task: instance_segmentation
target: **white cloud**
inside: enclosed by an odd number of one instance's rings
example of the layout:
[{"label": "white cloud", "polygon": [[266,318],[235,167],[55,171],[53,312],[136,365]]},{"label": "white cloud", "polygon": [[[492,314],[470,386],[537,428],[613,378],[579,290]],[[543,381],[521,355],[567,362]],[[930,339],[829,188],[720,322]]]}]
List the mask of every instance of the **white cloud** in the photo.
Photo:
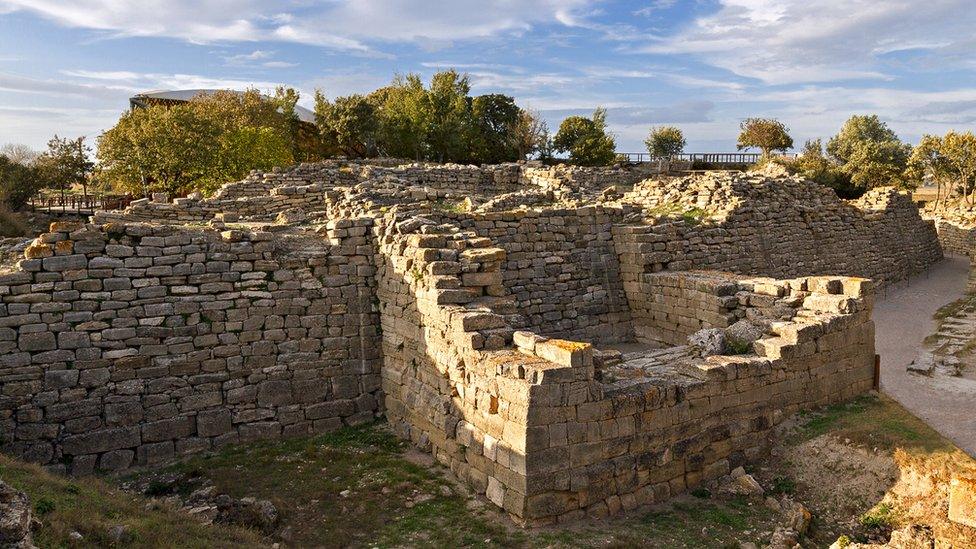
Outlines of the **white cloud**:
[{"label": "white cloud", "polygon": [[309,0],[282,5],[258,0],[147,0],[140,2],[121,2],[117,0],[0,0],[0,12],[18,10],[33,12],[63,25],[103,31],[113,36],[149,36],[178,38],[195,43],[208,43],[222,41],[245,42],[273,40],[323,46],[341,50],[366,53],[372,50],[365,42],[449,42],[489,37],[508,32],[525,32],[537,24],[554,23],[579,24],[576,12],[594,0],[526,0],[515,2],[508,0],[452,0],[436,2],[421,0]]},{"label": "white cloud", "polygon": [[[96,71],[76,69],[61,71],[61,78],[39,79],[0,71],[0,142],[23,142],[35,147],[43,147],[47,140],[56,133],[69,136],[82,135],[94,136],[113,125],[122,111],[128,108],[128,98],[138,92],[160,89],[237,89],[256,88],[263,92],[270,92],[281,83],[271,81],[212,77],[194,74],[168,73],[140,73],[128,71]],[[309,91],[299,88],[303,104],[308,104],[312,96]]]},{"label": "white cloud", "polygon": [[772,84],[888,78],[888,67],[879,56],[889,53],[911,49],[935,49],[970,42],[976,21],[976,13],[970,0],[931,0],[922,5],[913,0],[721,0],[721,8],[714,14],[697,19],[690,26],[670,37],[654,41],[638,49],[646,53],[694,55],[713,65],[739,75],[754,78]]}]

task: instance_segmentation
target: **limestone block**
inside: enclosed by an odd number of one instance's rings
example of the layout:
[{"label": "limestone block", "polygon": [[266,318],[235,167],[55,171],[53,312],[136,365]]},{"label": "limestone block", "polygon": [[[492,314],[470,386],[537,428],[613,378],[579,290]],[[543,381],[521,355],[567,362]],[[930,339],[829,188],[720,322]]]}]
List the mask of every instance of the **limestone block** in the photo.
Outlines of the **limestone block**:
[{"label": "limestone block", "polygon": [[948,516],[951,521],[971,527],[976,529],[976,479],[969,477],[959,476],[955,476],[950,480],[949,493],[949,509]]}]

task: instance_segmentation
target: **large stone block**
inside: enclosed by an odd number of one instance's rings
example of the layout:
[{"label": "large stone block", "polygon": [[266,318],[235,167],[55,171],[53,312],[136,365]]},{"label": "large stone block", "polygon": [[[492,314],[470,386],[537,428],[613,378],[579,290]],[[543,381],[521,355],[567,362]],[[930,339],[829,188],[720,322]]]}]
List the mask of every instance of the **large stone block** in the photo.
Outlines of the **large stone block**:
[{"label": "large stone block", "polygon": [[66,437],[62,445],[62,451],[67,455],[96,454],[113,450],[138,447],[140,443],[139,427],[107,429]]}]

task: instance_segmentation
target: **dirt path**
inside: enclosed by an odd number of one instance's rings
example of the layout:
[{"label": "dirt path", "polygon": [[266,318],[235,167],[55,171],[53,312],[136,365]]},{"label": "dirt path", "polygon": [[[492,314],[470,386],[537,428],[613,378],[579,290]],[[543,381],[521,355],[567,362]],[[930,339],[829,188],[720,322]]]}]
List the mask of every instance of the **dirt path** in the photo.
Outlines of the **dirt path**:
[{"label": "dirt path", "polygon": [[881,389],[971,455],[976,456],[976,415],[973,408],[976,397],[976,383],[959,383],[964,380],[926,377],[908,373],[906,367],[923,347],[924,338],[936,331],[936,323],[932,316],[941,306],[961,298],[964,294],[969,268],[969,259],[953,256],[935,265],[920,277],[912,279],[909,285],[902,283],[877,296],[874,312],[877,351],[881,356]]}]

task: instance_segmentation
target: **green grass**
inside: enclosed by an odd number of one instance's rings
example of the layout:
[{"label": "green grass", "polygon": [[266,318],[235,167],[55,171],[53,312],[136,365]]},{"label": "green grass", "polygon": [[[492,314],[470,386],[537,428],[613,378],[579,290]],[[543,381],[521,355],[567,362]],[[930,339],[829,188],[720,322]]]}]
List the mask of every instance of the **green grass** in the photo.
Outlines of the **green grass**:
[{"label": "green grass", "polygon": [[128,531],[125,547],[151,547],[196,548],[245,546],[250,547],[264,547],[269,544],[257,533],[241,528],[222,526],[204,526],[173,510],[159,509],[147,510],[145,498],[114,489],[102,480],[91,478],[73,479],[51,474],[40,467],[21,462],[0,454],[0,478],[29,496],[36,515],[44,525],[34,532],[34,541],[40,548],[80,546],[68,537],[73,532],[79,532],[84,538],[83,546],[108,547],[114,543],[108,531],[115,526],[122,526]]},{"label": "green grass", "polygon": [[[316,437],[264,442],[225,448],[214,454],[192,458],[167,468],[167,472],[183,473],[187,479],[204,475],[214,482],[218,493],[226,493],[236,498],[248,496],[270,500],[278,509],[285,532],[285,541],[295,546],[315,546],[329,539],[328,545],[355,546],[473,547],[483,545],[486,538],[506,546],[516,540],[500,522],[471,512],[466,507],[466,501],[437,469],[404,459],[406,444],[378,426],[363,426]],[[177,487],[177,493],[184,495],[195,487]]]},{"label": "green grass", "polygon": [[[742,530],[757,531],[763,524],[769,530],[775,518],[762,504],[739,499],[728,501],[687,497],[651,511],[628,513],[607,521],[586,520],[554,529],[522,530],[513,524],[489,503],[462,493],[464,489],[447,480],[449,474],[443,467],[407,457],[410,445],[392,436],[381,423],[309,438],[253,443],[243,446],[225,448],[208,456],[193,457],[165,469],[163,473],[182,473],[183,478],[193,479],[203,475],[214,482],[217,492],[268,499],[278,508],[282,523],[278,533],[289,546],[321,546],[326,539],[329,546],[400,547],[722,547],[742,538]],[[149,483],[150,489],[186,495],[196,486],[173,487]],[[138,474],[125,477],[136,481]]]},{"label": "green grass", "polygon": [[895,510],[890,504],[882,502],[878,504],[859,518],[859,522],[866,527],[876,529],[889,528],[895,524],[897,519]]},{"label": "green grass", "polygon": [[858,443],[889,450],[901,448],[907,451],[931,452],[936,451],[952,451],[954,447],[930,427],[888,397],[871,394],[856,398],[849,402],[829,406],[815,412],[801,413],[799,425],[792,435],[794,442],[806,441],[830,432],[842,439],[846,438]]}]

